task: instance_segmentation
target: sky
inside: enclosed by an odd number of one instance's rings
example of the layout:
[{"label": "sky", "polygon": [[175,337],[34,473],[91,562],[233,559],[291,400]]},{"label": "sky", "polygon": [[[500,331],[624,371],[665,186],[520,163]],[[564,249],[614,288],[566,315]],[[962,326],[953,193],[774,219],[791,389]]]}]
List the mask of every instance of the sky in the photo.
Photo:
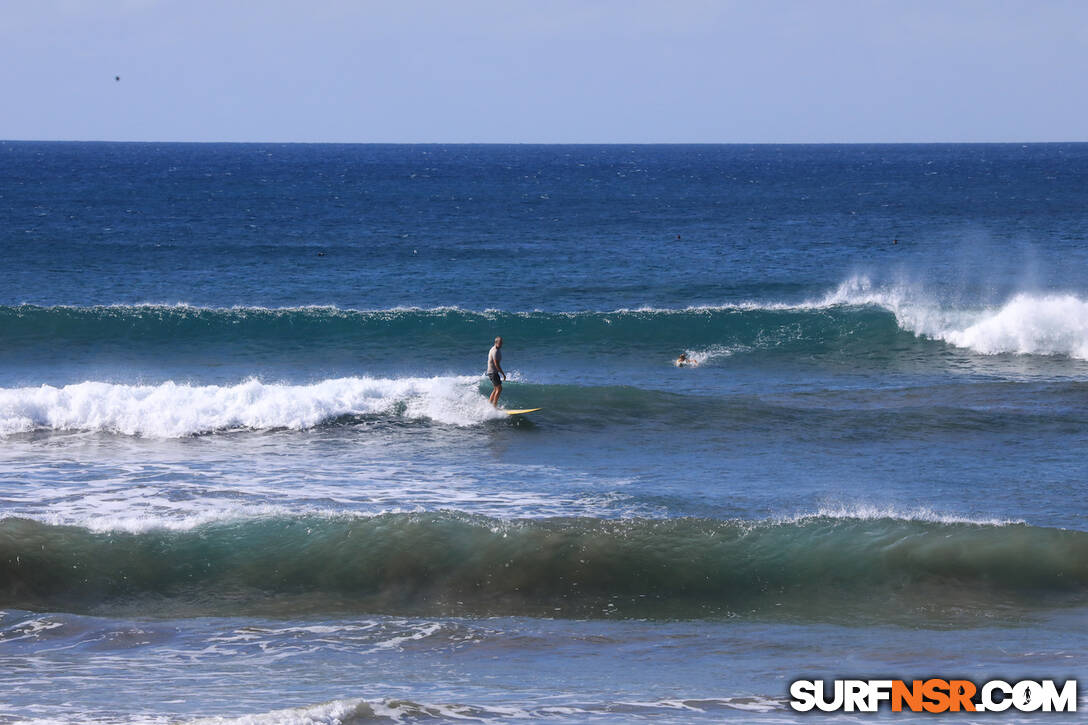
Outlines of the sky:
[{"label": "sky", "polygon": [[1088,141],[1088,0],[655,0],[249,0],[0,0],[0,140],[532,143],[739,143]]}]

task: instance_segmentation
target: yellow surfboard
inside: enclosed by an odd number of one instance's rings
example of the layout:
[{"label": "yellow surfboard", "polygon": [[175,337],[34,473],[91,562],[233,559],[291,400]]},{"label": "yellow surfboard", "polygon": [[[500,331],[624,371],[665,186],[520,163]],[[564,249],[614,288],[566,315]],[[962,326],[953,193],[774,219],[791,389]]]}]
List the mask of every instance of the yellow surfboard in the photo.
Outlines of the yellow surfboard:
[{"label": "yellow surfboard", "polygon": [[535,408],[531,409],[510,410],[504,411],[509,415],[516,415],[528,413],[538,411],[542,408]]}]

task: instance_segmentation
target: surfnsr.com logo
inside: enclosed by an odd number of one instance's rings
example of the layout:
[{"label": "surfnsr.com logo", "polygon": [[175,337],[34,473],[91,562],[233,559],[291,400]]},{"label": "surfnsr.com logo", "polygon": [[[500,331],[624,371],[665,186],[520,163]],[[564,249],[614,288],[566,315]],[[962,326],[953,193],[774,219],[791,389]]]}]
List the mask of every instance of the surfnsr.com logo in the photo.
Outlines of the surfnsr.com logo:
[{"label": "surfnsr.com logo", "polygon": [[876,712],[887,702],[892,712],[1001,712],[1012,709],[1022,712],[1075,712],[1077,705],[1077,680],[1067,680],[1059,687],[1054,680],[1024,680],[1013,683],[1000,680],[992,680],[978,685],[968,680],[931,678],[924,680],[900,680],[856,679],[834,680],[829,688],[824,680],[796,680],[790,685],[791,706],[795,711],[806,712],[815,709],[827,712]]}]

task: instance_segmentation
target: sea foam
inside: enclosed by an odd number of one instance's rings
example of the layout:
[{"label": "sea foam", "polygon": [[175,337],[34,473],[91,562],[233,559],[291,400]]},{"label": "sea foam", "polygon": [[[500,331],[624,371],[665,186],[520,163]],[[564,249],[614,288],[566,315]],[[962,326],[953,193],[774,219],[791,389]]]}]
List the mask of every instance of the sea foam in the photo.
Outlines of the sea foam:
[{"label": "sea foam", "polygon": [[478,389],[478,379],[471,376],[387,379],[363,377],[332,379],[306,385],[272,384],[253,379],[234,385],[187,385],[170,381],[156,385],[131,385],[101,382],[86,382],[58,387],[44,385],[34,388],[0,389],[0,436],[36,430],[86,430],[165,438],[239,429],[306,429],[344,416],[394,415],[460,426],[472,425],[503,415],[490,406]]},{"label": "sea foam", "polygon": [[917,335],[947,342],[953,345],[987,355],[1007,353],[1043,355],[1061,355],[1088,361],[1088,301],[1071,294],[1017,294],[1000,305],[972,309],[944,307],[909,286],[876,286],[865,276],[855,276],[845,281],[836,289],[821,299],[806,303],[801,307],[822,308],[844,305],[876,305],[893,313],[900,327]]}]

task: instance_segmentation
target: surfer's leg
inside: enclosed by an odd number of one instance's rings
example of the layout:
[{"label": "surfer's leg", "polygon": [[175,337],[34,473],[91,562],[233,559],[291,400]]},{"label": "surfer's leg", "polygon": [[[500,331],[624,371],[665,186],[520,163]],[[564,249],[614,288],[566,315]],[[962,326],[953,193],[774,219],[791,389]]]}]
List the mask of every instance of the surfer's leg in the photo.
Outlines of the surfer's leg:
[{"label": "surfer's leg", "polygon": [[497,372],[488,372],[487,375],[493,386],[493,390],[490,395],[489,400],[492,405],[497,405],[497,401],[501,393],[502,387],[502,380]]}]

